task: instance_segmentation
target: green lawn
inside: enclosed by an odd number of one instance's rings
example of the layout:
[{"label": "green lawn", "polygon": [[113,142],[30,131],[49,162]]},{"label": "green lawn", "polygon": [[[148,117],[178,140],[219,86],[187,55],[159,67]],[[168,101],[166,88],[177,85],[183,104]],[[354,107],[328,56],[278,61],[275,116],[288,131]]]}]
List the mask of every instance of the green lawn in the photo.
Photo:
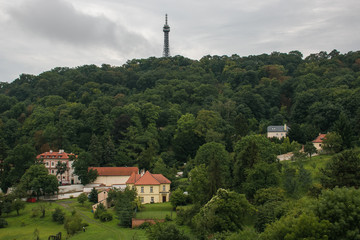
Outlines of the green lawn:
[{"label": "green lawn", "polygon": [[168,216],[172,219],[176,219],[176,212],[172,211],[172,207],[169,201],[165,203],[164,203],[144,204],[142,209],[141,210],[137,212],[136,217],[138,219],[165,219],[166,216]]},{"label": "green lawn", "polygon": [[77,203],[76,199],[68,199],[66,200],[57,201],[47,205],[45,218],[35,217],[31,217],[32,209],[39,205],[39,203],[26,203],[26,207],[25,210],[20,211],[20,216],[17,216],[15,210],[7,216],[6,214],[1,217],[5,217],[9,224],[7,228],[0,229],[0,240],[26,240],[33,239],[34,230],[37,228],[40,234],[40,239],[48,239],[49,235],[54,235],[61,231],[65,240],[66,232],[62,225],[52,221],[51,215],[56,206],[57,207],[65,208],[60,205],[66,205],[65,210],[69,216],[70,212],[74,209],[81,214],[82,220],[90,225],[86,228],[86,232],[81,232],[69,238],[72,240],[108,240],[147,239],[145,232],[145,230],[124,228],[117,226],[118,221],[114,213],[112,222],[103,223],[98,220],[95,220],[91,211],[91,204],[87,202],[84,206]]},{"label": "green lawn", "polygon": [[[307,160],[303,161],[304,167],[305,169],[309,170],[312,174],[314,182],[319,182],[321,174],[320,169],[324,168],[329,160],[331,159],[333,155],[316,155],[318,156],[314,156],[310,159],[308,156]],[[291,162],[291,160],[286,161],[289,162],[293,164],[298,164],[295,162]]]}]

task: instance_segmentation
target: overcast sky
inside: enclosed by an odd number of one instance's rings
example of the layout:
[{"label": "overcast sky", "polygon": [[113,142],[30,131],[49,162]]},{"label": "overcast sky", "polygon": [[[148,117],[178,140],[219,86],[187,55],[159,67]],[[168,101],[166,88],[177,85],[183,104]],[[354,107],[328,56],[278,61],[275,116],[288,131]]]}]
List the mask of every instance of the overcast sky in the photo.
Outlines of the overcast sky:
[{"label": "overcast sky", "polygon": [[295,50],[301,51],[304,56],[322,51],[331,52],[334,48],[343,53],[360,50],[360,0],[354,0],[194,0],[151,0],[4,0],[0,0],[0,82],[11,82],[23,73],[38,74],[56,67],[73,67],[89,64],[100,65],[104,63],[117,66],[124,64],[127,60],[136,58],[161,57],[163,46],[163,28],[166,12],[169,17],[168,22],[171,28],[170,35],[170,55],[181,55],[195,60],[207,55],[228,55],[237,54],[241,56],[255,55],[277,51],[286,53]]}]

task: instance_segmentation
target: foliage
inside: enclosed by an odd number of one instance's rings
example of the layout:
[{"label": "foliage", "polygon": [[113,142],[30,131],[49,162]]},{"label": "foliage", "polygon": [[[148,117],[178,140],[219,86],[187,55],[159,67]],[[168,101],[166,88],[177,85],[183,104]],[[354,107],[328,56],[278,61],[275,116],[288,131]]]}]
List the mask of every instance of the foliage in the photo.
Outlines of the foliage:
[{"label": "foliage", "polygon": [[60,223],[58,224],[63,224],[65,219],[65,214],[63,210],[58,207],[54,209],[56,210],[52,213],[52,220],[55,222]]},{"label": "foliage", "polygon": [[20,199],[14,199],[12,203],[12,207],[15,211],[16,209],[17,215],[19,215],[19,211],[25,208],[25,202]]},{"label": "foliage", "polygon": [[106,210],[105,206],[101,203],[99,203],[96,208],[95,212],[94,213],[94,217],[95,219],[99,219],[100,215],[104,212],[106,212]]},{"label": "foliage", "polygon": [[274,186],[276,186],[279,184],[280,176],[278,169],[277,163],[269,164],[265,162],[261,162],[254,165],[253,168],[249,169],[246,172],[246,176],[247,174],[246,180],[243,184],[243,188],[248,198],[252,199],[257,190]]},{"label": "foliage", "polygon": [[285,200],[285,194],[284,190],[278,187],[270,187],[268,188],[264,188],[257,190],[254,196],[254,201],[256,204],[257,205],[262,205],[266,203],[266,202],[281,201]]},{"label": "foliage", "polygon": [[64,227],[68,235],[73,235],[77,232],[81,231],[83,229],[84,223],[82,222],[82,218],[80,217],[78,213],[75,213],[70,216],[66,217],[64,223]]},{"label": "foliage", "polygon": [[116,191],[115,204],[115,210],[119,220],[119,225],[122,226],[127,227],[131,227],[132,222],[131,219],[133,218],[135,210],[137,206],[136,202],[137,194],[135,189],[131,189],[127,187],[124,191]]},{"label": "foliage", "polygon": [[323,186],[330,188],[337,186],[342,187],[360,187],[360,159],[358,151],[354,150],[346,150],[334,156],[333,157],[322,171],[322,175],[321,182]]},{"label": "foliage", "polygon": [[331,153],[337,153],[341,151],[342,149],[343,142],[342,138],[339,133],[335,132],[331,132],[327,134],[325,139],[323,141],[323,149]]},{"label": "foliage", "polygon": [[166,240],[170,239],[179,240],[185,240],[190,239],[190,238],[177,228],[174,224],[164,223],[156,223],[148,228],[147,230],[147,234],[151,240]]},{"label": "foliage", "polygon": [[181,188],[179,188],[174,191],[172,191],[170,198],[171,205],[172,205],[174,209],[178,206],[186,205],[188,201],[187,198],[187,196]]},{"label": "foliage", "polygon": [[86,194],[87,193],[82,193],[78,196],[77,200],[80,204],[84,205],[84,203],[88,198]]},{"label": "foliage", "polygon": [[350,188],[334,188],[333,190],[329,190],[323,191],[314,207],[315,212],[319,219],[323,219],[329,221],[331,224],[330,230],[329,239],[356,239],[360,237],[360,231],[358,223],[360,220],[360,192],[358,189]]},{"label": "foliage", "polygon": [[188,187],[188,191],[193,203],[198,203],[196,204],[202,205],[204,204],[211,199],[212,195],[209,191],[209,183],[208,172],[207,167],[203,164],[200,165],[191,170],[189,174],[190,183]]},{"label": "foliage", "polygon": [[304,146],[304,152],[308,154],[310,156],[310,160],[312,155],[313,154],[317,153],[317,152],[316,148],[312,142],[306,142],[306,144]]},{"label": "foliage", "polygon": [[201,208],[199,213],[194,217],[194,223],[196,230],[199,234],[201,236],[205,237],[217,232],[231,231],[235,231],[243,229],[245,215],[251,212],[253,208],[243,195],[230,191],[222,189],[219,189],[216,194],[212,199]]},{"label": "foliage", "polygon": [[91,191],[88,196],[89,201],[93,203],[97,203],[98,201],[98,192],[95,188],[95,186]]},{"label": "foliage", "polygon": [[2,218],[0,218],[0,228],[6,228],[4,227],[8,226],[8,221],[7,223],[6,219]]},{"label": "foliage", "polygon": [[298,216],[289,215],[282,217],[280,220],[270,224],[260,236],[260,239],[277,240],[283,240],[281,239],[292,240],[301,239],[326,240],[329,238],[331,225],[329,221],[325,220],[321,220],[313,214],[309,213],[303,213]]},{"label": "foliage", "polygon": [[25,173],[21,178],[20,182],[18,186],[19,189],[25,191],[31,191],[36,194],[37,197],[47,194],[53,194],[58,191],[58,182],[56,176],[52,175],[49,174],[48,171],[45,166],[41,164],[36,164],[38,165],[32,165]]},{"label": "foliage", "polygon": [[106,211],[105,211],[101,213],[99,217],[100,221],[104,222],[111,221],[113,218],[112,214],[110,212]]}]

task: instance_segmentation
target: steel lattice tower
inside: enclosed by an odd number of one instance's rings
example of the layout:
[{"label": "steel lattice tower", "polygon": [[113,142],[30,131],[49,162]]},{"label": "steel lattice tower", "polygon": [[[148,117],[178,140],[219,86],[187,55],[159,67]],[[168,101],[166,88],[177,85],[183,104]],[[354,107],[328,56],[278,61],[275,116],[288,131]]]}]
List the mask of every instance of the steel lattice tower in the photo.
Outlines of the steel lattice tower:
[{"label": "steel lattice tower", "polygon": [[166,13],[165,20],[165,24],[163,28],[164,36],[164,42],[163,57],[168,57],[170,56],[169,41],[169,37],[170,27],[167,22],[167,15]]}]

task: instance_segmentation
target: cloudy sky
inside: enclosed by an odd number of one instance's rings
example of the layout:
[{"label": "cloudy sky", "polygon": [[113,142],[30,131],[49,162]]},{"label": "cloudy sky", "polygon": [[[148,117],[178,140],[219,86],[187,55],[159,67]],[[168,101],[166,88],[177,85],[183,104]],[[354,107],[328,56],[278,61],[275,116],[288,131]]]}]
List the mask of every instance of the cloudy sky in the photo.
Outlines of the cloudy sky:
[{"label": "cloudy sky", "polygon": [[256,55],[275,51],[284,52],[299,50],[304,56],[321,51],[329,51],[336,49],[342,53],[360,50],[360,0],[195,0],[85,0],[0,0],[0,82],[10,82],[17,78],[21,73],[38,74],[56,67],[73,67],[89,64],[100,65],[104,63],[118,66],[123,64],[129,59],[154,57],[161,57],[163,45],[163,28],[166,12],[169,16],[170,34],[170,55],[182,55],[196,60],[206,55],[228,55],[237,54],[241,56]]}]

